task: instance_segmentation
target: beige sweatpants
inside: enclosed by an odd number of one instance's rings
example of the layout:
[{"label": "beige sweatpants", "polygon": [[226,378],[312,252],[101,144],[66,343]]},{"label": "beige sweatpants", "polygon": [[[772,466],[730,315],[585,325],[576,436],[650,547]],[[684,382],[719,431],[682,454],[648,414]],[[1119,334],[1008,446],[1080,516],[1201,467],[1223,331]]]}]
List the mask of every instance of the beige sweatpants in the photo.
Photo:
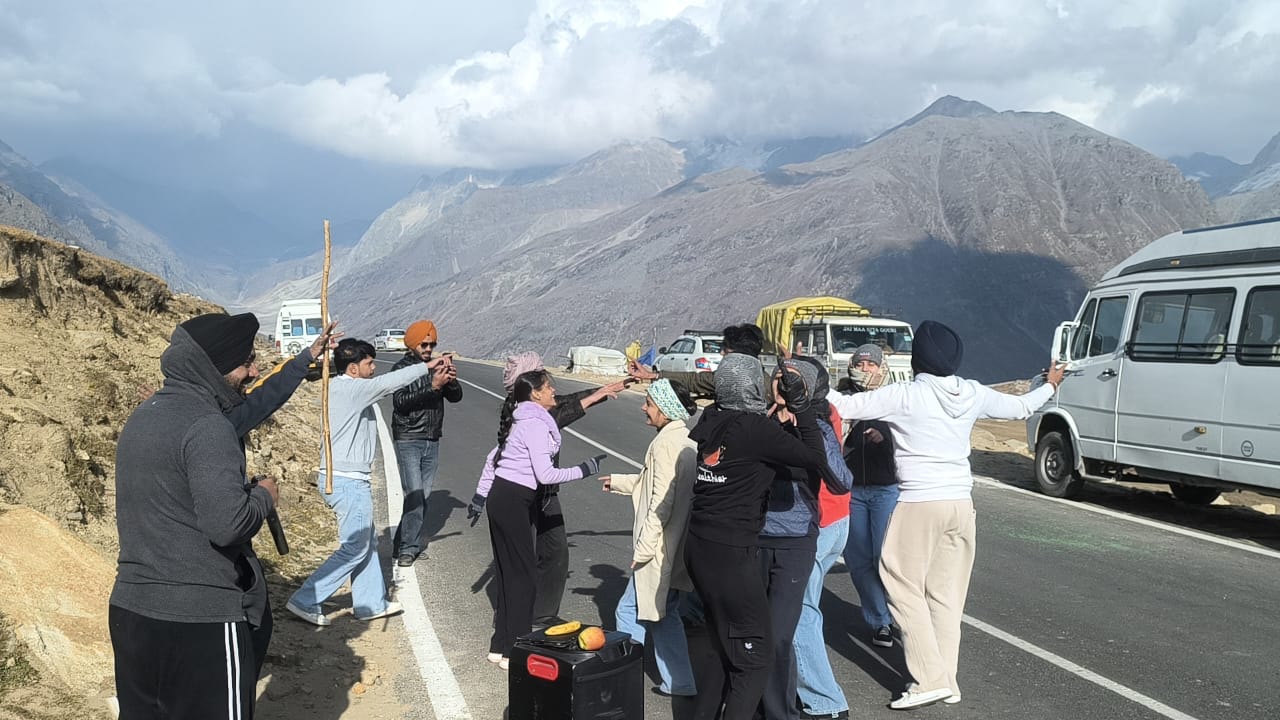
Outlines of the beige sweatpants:
[{"label": "beige sweatpants", "polygon": [[893,617],[900,627],[907,665],[921,692],[947,688],[959,694],[957,675],[962,616],[975,555],[976,535],[976,514],[971,500],[899,502],[890,518],[881,556],[880,573]]}]

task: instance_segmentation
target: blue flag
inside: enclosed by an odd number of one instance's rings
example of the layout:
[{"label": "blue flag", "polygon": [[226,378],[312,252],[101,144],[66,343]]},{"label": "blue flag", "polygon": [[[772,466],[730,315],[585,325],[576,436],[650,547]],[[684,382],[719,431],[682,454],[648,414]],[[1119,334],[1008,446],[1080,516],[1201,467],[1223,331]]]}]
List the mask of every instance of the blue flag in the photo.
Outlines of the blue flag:
[{"label": "blue flag", "polygon": [[652,367],[657,358],[656,345],[651,345],[647,351],[637,359],[637,362],[644,365]]}]

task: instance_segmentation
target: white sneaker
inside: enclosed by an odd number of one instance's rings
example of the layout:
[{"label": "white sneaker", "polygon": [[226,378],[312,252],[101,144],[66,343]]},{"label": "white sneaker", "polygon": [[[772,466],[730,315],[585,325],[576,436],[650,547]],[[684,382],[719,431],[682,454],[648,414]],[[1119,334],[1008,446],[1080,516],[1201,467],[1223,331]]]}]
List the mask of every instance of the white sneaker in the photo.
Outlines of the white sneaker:
[{"label": "white sneaker", "polygon": [[509,670],[509,657],[501,657],[501,658],[498,664],[501,669],[505,671]]},{"label": "white sneaker", "polygon": [[369,621],[381,618],[394,616],[403,612],[402,606],[397,601],[389,601],[384,610],[367,617],[362,617],[356,616],[357,620]]},{"label": "white sneaker", "polygon": [[497,664],[501,661],[503,657],[501,653],[493,652],[488,653],[486,658],[488,662]]},{"label": "white sneaker", "polygon": [[941,701],[946,704],[957,704],[961,702],[962,697],[959,692],[953,692],[953,694]]},{"label": "white sneaker", "polygon": [[903,710],[928,705],[945,699],[953,694],[949,688],[941,688],[936,690],[924,691],[907,690],[898,698],[892,701],[889,705],[890,709]]},{"label": "white sneaker", "polygon": [[328,617],[322,613],[316,613],[305,610],[297,605],[291,599],[286,603],[286,608],[296,616],[305,621],[318,626],[329,626],[331,623]]}]

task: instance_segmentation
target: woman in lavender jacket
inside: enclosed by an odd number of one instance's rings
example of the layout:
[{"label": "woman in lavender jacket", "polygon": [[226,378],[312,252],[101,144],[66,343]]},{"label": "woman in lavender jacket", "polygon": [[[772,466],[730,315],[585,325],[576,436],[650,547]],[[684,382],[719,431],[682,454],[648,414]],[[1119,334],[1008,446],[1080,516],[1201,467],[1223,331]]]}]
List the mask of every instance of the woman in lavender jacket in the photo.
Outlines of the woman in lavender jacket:
[{"label": "woman in lavender jacket", "polygon": [[535,493],[539,485],[555,485],[598,474],[602,454],[572,467],[559,468],[553,463],[561,444],[560,431],[547,409],[556,406],[555,391],[549,374],[543,370],[524,373],[517,378],[502,410],[498,436],[498,446],[493,461],[494,477],[487,504],[497,586],[494,628],[488,659],[507,669],[510,650],[517,638],[530,632],[532,626],[536,576],[535,527],[537,516]]}]

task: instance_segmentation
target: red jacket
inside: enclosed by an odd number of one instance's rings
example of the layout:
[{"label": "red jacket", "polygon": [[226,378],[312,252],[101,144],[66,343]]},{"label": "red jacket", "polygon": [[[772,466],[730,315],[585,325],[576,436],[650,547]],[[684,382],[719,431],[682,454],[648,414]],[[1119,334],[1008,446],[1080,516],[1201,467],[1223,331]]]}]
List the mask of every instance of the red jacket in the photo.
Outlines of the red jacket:
[{"label": "red jacket", "polygon": [[[850,513],[849,494],[834,495],[827,488],[824,482],[819,487],[818,499],[819,505],[819,527],[826,527],[842,519],[849,517]],[[843,442],[843,421],[833,404],[830,408],[830,419],[838,440]]]}]

